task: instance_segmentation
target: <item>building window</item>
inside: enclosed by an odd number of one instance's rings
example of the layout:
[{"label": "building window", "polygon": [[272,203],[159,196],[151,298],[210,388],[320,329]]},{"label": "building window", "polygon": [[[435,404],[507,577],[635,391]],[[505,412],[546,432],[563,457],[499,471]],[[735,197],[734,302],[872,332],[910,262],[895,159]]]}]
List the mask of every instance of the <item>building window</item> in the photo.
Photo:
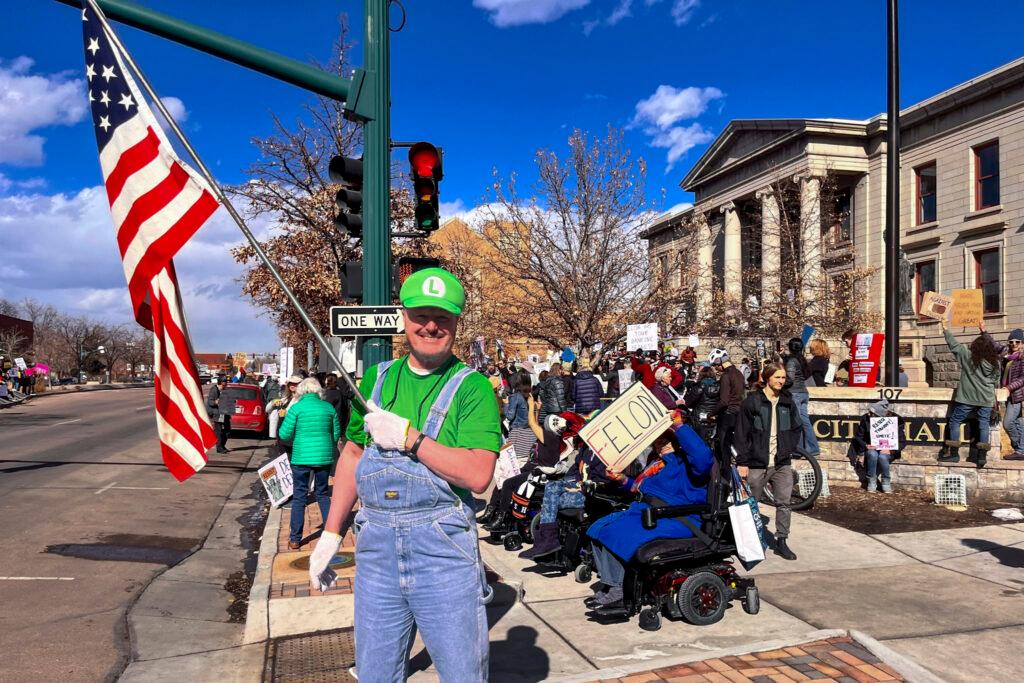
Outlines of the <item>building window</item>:
[{"label": "building window", "polygon": [[924,293],[929,291],[933,292],[937,291],[936,286],[936,262],[932,260],[915,263],[915,279],[916,311],[920,314]]},{"label": "building window", "polygon": [[670,275],[669,264],[669,260],[667,255],[661,255],[659,258],[659,262],[662,279],[664,283],[668,284],[669,279]]},{"label": "building window", "polygon": [[842,246],[852,241],[853,236],[852,229],[852,188],[844,188],[836,191],[834,198],[829,224],[825,232],[825,241],[828,246]]},{"label": "building window", "polygon": [[999,180],[999,150],[998,141],[974,148],[975,164],[975,209],[978,210],[998,205],[1000,201]]},{"label": "building window", "polygon": [[916,224],[920,225],[932,222],[937,219],[936,210],[937,180],[936,165],[933,163],[916,169],[917,199],[917,209]]},{"label": "building window", "polygon": [[975,274],[975,286],[983,291],[983,308],[985,313],[997,313],[1001,310],[1000,291],[1000,253],[998,248],[992,248],[974,252]]}]

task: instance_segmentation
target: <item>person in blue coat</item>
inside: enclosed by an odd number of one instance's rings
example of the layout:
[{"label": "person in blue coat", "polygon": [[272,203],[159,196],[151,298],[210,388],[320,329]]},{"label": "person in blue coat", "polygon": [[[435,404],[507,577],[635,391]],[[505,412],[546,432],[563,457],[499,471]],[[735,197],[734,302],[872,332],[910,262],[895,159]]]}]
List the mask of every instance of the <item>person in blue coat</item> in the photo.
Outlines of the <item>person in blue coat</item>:
[{"label": "person in blue coat", "polygon": [[[690,538],[694,533],[678,519],[660,519],[654,529],[645,529],[642,524],[642,511],[650,505],[639,500],[625,510],[608,515],[594,522],[587,532],[592,541],[595,563],[606,590],[592,598],[600,610],[614,610],[622,607],[625,564],[632,559],[640,547],[651,541],[662,539]],[[690,426],[684,424],[678,410],[673,417],[673,427],[655,443],[655,451],[661,454],[665,466],[660,471],[638,483],[637,490],[645,498],[655,498],[668,505],[702,504],[707,502],[707,488],[714,457],[710,448]],[[699,526],[700,520],[697,514],[688,518],[695,526]]]}]

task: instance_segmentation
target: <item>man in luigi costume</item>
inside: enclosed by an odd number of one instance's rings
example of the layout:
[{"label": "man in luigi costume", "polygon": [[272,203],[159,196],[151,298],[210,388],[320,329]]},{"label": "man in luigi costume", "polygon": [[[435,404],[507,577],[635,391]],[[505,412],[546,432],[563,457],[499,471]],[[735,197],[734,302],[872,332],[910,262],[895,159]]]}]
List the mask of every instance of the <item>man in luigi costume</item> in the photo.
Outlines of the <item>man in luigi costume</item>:
[{"label": "man in luigi costume", "polygon": [[352,523],[356,532],[355,623],[356,665],[361,683],[405,681],[408,656],[417,627],[442,681],[463,682],[488,679],[488,628],[484,606],[490,596],[479,555],[471,492],[483,493],[491,480],[501,437],[498,410],[489,380],[456,358],[451,351],[466,297],[461,283],[447,270],[432,268],[413,273],[399,291],[410,354],[368,369],[359,388],[369,404],[369,413],[354,404],[347,432],[348,441],[337,464],[329,517],[309,563],[312,586],[324,591],[335,579],[328,565],[341,544],[340,529],[358,497],[362,504]]}]

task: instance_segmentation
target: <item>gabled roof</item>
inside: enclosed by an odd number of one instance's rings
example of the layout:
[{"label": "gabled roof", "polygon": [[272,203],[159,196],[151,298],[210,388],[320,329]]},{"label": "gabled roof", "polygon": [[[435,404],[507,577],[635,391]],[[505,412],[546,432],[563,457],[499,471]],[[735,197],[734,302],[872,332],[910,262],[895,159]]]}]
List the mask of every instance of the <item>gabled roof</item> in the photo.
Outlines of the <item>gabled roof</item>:
[{"label": "gabled roof", "polygon": [[[740,119],[731,121],[704,153],[679,184],[684,190],[691,191],[698,185],[714,176],[727,171],[734,166],[748,161],[797,137],[811,132],[847,136],[864,136],[877,117],[866,120],[831,119]],[[778,132],[759,147],[744,152],[742,156],[732,161],[727,160],[716,168],[716,162],[726,159],[728,151],[743,133],[752,132]]]}]

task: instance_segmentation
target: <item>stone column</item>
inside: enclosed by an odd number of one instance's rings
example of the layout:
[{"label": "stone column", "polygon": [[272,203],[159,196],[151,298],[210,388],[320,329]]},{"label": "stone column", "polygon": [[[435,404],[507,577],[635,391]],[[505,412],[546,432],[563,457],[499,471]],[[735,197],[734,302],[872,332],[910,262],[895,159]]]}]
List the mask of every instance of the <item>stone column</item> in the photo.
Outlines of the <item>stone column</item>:
[{"label": "stone column", "polygon": [[781,294],[781,218],[779,210],[779,204],[773,189],[769,187],[758,191],[755,196],[761,203],[762,232],[761,236],[762,252],[762,305],[767,306],[773,306],[777,304]]},{"label": "stone column", "polygon": [[698,251],[697,296],[697,314],[699,318],[703,318],[710,314],[713,290],[713,249],[711,228],[704,213],[698,210],[695,214],[694,221]]},{"label": "stone column", "polygon": [[820,204],[820,178],[806,174],[794,175],[794,181],[800,185],[800,209],[801,255],[800,264],[802,279],[803,296],[817,298],[823,281],[822,264],[821,217]]},{"label": "stone column", "polygon": [[724,216],[724,276],[723,289],[727,298],[738,301],[742,298],[742,267],[741,244],[741,227],[737,209],[733,202],[729,202],[719,208]]}]

